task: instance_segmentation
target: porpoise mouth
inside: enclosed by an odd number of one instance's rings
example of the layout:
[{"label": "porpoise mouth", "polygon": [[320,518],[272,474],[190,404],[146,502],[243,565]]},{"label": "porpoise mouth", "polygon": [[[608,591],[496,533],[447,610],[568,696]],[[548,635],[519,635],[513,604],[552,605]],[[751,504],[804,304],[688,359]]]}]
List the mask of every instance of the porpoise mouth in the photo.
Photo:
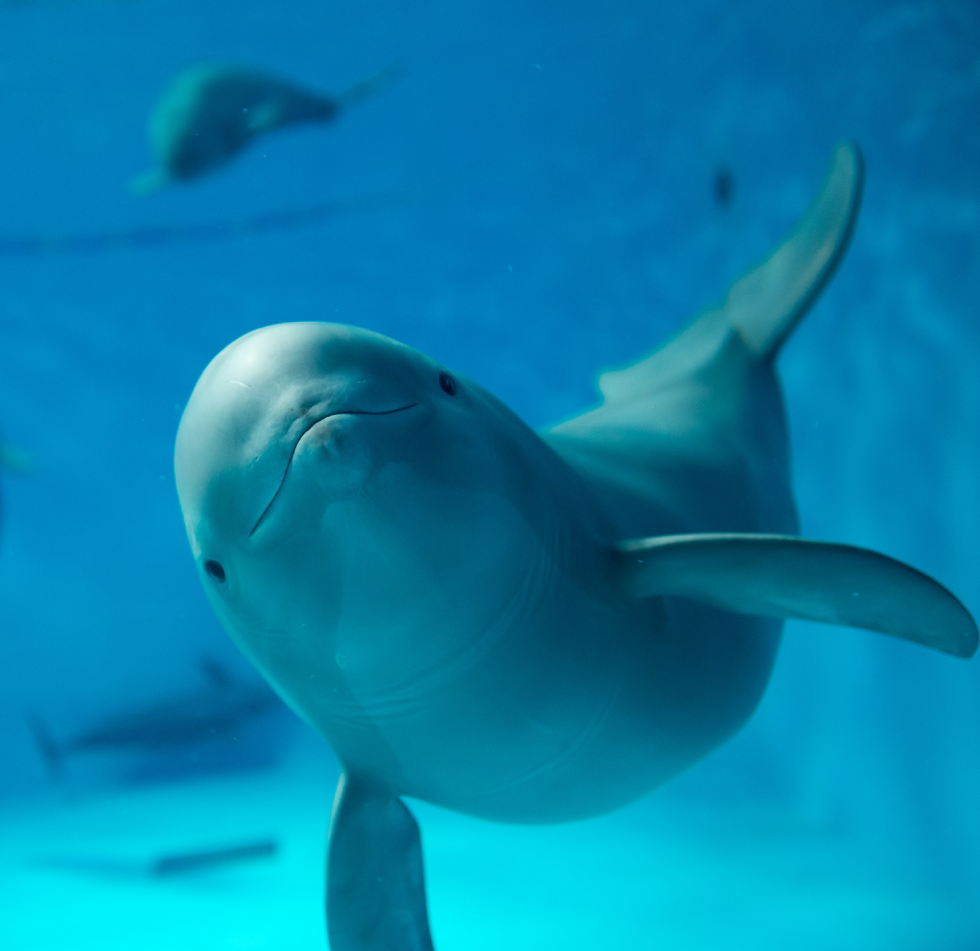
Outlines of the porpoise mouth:
[{"label": "porpoise mouth", "polygon": [[324,420],[333,416],[348,415],[383,416],[390,415],[411,409],[419,404],[413,403],[393,409],[380,411],[350,410],[339,410],[327,413],[309,420],[298,436],[291,450],[281,482],[272,498],[249,533],[249,538],[253,536],[268,514],[282,490],[291,467],[299,443],[306,434],[315,426]]}]

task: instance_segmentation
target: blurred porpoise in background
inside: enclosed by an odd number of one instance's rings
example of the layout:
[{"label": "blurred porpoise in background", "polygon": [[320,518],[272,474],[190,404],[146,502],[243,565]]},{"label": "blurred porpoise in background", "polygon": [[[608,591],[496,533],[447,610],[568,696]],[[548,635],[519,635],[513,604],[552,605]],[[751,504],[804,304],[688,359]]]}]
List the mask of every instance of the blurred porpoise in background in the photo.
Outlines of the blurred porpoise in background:
[{"label": "blurred porpoise in background", "polygon": [[254,69],[224,65],[202,65],[187,70],[178,76],[160,99],[150,120],[150,137],[159,167],[135,179],[132,185],[135,192],[150,192],[169,182],[187,182],[212,172],[228,162],[259,137],[292,125],[333,122],[344,110],[379,91],[397,76],[397,68],[391,67],[335,96],[310,91],[281,78]]},{"label": "blurred porpoise in background", "polygon": [[27,714],[27,721],[34,739],[53,779],[64,779],[66,759],[81,754],[135,752],[157,754],[192,748],[214,740],[231,741],[255,719],[281,707],[281,702],[265,682],[257,678],[238,680],[215,658],[205,658],[199,663],[207,685],[196,690],[163,698],[147,705],[116,713],[77,733],[61,738],[55,738],[44,719],[34,712]]}]

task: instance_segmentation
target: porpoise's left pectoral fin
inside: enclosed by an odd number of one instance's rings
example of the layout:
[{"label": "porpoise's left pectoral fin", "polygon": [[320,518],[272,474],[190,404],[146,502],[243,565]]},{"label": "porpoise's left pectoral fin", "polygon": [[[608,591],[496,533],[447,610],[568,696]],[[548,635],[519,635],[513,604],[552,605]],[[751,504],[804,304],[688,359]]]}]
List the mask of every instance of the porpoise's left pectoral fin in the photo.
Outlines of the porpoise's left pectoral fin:
[{"label": "porpoise's left pectoral fin", "polygon": [[331,951],[433,951],[427,916],[421,843],[417,823],[403,802],[384,787],[358,776],[345,774],[340,778],[330,824],[327,881],[327,925]]},{"label": "porpoise's left pectoral fin", "polygon": [[862,628],[909,640],[958,657],[971,658],[978,646],[978,626],[964,605],[938,582],[910,566],[876,552],[847,545],[810,541],[790,536],[755,534],[701,534],[653,537],[619,543],[613,551],[613,578],[622,591],[634,597],[679,596],[701,601],[731,612],[782,618],[793,618]]}]

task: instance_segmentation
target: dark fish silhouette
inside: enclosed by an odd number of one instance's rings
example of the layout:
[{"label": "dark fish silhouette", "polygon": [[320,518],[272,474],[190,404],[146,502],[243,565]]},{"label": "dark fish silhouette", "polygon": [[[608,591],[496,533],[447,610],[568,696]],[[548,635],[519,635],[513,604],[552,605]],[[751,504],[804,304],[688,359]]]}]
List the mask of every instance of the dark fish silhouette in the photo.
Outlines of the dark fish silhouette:
[{"label": "dark fish silhouette", "polygon": [[209,682],[206,688],[173,697],[155,704],[113,716],[94,727],[63,740],[54,740],[41,718],[28,715],[28,725],[52,775],[57,778],[62,774],[66,757],[81,753],[130,750],[141,751],[165,751],[187,746],[224,734],[230,734],[279,704],[277,696],[261,681],[245,683],[233,679],[217,661],[208,658],[202,662],[202,669]]},{"label": "dark fish silhouette", "polygon": [[187,70],[178,76],[161,98],[150,120],[150,136],[159,166],[133,182],[134,191],[147,192],[173,181],[188,181],[209,173],[228,162],[258,137],[290,125],[331,122],[346,108],[376,92],[394,79],[397,70],[390,68],[356,85],[335,97],[304,89],[278,77],[246,68],[223,65],[204,65]]},{"label": "dark fish silhouette", "polygon": [[734,202],[735,194],[735,177],[731,169],[724,165],[717,167],[712,180],[712,191],[715,204],[720,207],[728,207]]}]

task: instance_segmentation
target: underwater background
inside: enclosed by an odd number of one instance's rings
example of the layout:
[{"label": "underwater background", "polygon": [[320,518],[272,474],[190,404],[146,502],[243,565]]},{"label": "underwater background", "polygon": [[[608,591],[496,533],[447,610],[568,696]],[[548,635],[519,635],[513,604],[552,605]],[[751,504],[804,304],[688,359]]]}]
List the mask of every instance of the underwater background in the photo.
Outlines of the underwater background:
[{"label": "underwater background", "polygon": [[[279,321],[328,320],[365,326],[414,346],[487,387],[537,427],[594,404],[598,372],[633,362],[709,304],[783,238],[818,188],[836,142],[857,140],[868,164],[864,208],[843,266],[780,358],[804,535],[876,548],[932,574],[980,614],[980,9],[974,2],[635,0],[392,2],[388,0],[10,0],[0,4],[0,431],[16,462],[0,475],[0,948],[323,948],[324,843],[337,766],[328,747],[274,700],[202,717],[211,733],[45,759],[44,750],[134,710],[181,718],[228,685],[260,692],[259,678],[228,640],[206,602],[185,535],[171,471],[176,426],[196,378],[217,351],[246,331]],[[769,691],[749,726],[720,752],[633,807],[599,821],[542,829],[496,826],[414,803],[425,838],[430,910],[437,949],[731,948],[980,949],[980,666],[864,632],[790,622]],[[305,126],[266,138],[215,174],[139,196],[128,185],[154,164],[145,129],[155,102],[180,70],[210,62],[246,64],[333,93],[395,64],[397,80],[326,127]],[[180,874],[159,874],[162,859],[228,847],[255,851]]]}]

